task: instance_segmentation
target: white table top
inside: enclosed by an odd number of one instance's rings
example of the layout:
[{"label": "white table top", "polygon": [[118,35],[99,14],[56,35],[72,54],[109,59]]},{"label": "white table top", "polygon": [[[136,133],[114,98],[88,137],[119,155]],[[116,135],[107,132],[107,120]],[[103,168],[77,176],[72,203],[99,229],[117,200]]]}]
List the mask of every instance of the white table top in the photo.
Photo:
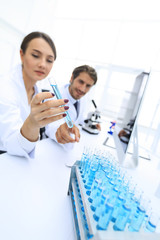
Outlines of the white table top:
[{"label": "white table top", "polygon": [[0,239],[7,240],[52,240],[54,239],[59,240],[70,240],[74,239],[73,228],[73,222],[69,196],[68,198],[67,194],[70,174],[70,168],[65,166],[65,158],[67,159],[67,154],[55,143],[49,139],[46,139],[39,142],[36,149],[36,155],[35,159],[28,160],[24,158],[10,156],[7,154],[0,155]]},{"label": "white table top", "polygon": [[[83,131],[80,143],[76,143],[74,149],[68,151],[68,152],[56,143],[49,139],[44,139],[37,144],[35,158],[28,160],[24,158],[4,154],[0,155],[0,239],[5,240],[54,240],[75,240],[73,225],[72,210],[69,197],[67,195],[71,168],[69,168],[65,165],[71,164],[80,159],[83,150],[83,146],[88,143],[96,144],[98,142],[100,145],[104,140],[104,135],[94,136],[84,132]],[[150,162],[143,160],[137,169],[131,170],[131,174],[137,178],[148,192],[153,196],[160,181],[160,177],[156,177],[159,172],[150,171],[151,167]],[[156,198],[155,202],[160,204],[160,199]]]}]

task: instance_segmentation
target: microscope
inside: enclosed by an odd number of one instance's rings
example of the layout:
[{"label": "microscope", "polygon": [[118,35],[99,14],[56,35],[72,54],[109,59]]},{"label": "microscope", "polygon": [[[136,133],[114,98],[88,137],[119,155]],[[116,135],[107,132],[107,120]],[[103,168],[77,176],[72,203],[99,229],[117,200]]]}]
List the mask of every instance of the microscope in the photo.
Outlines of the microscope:
[{"label": "microscope", "polygon": [[95,111],[94,112],[90,112],[88,115],[87,119],[85,120],[84,121],[85,125],[83,126],[82,127],[83,130],[86,131],[91,134],[99,134],[100,131],[97,129],[96,125],[102,121],[100,121],[101,115],[100,117],[100,112],[97,108],[96,104],[95,103],[93,99],[92,102],[95,108]]}]

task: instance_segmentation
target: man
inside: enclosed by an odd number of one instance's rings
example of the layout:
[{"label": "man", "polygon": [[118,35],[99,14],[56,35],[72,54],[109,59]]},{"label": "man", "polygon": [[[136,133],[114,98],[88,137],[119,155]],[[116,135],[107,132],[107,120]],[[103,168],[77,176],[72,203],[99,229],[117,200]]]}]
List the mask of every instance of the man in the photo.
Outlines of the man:
[{"label": "man", "polygon": [[[68,104],[69,108],[68,112],[74,124],[73,128],[68,128],[67,124],[66,123],[62,123],[59,128],[57,123],[51,123],[49,127],[49,128],[46,129],[46,133],[50,138],[54,139],[59,143],[63,144],[70,143],[79,142],[80,136],[79,128],[75,125],[84,124],[85,117],[87,117],[87,113],[89,109],[87,109],[87,99],[86,95],[92,87],[92,86],[96,84],[97,80],[97,74],[94,68],[91,67],[87,65],[83,65],[74,69],[70,80],[70,84],[68,84],[59,89],[61,93],[62,97],[62,98],[70,100]],[[97,128],[100,129],[100,125],[98,123]],[[74,107],[76,102],[78,106]],[[73,135],[74,133],[74,137],[72,137]]]}]

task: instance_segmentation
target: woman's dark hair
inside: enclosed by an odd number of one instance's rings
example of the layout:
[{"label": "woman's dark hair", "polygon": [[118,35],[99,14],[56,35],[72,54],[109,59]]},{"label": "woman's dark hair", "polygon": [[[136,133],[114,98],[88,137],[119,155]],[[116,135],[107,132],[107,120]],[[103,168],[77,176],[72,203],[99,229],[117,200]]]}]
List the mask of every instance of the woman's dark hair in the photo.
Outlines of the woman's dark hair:
[{"label": "woman's dark hair", "polygon": [[87,65],[83,65],[81,66],[80,66],[74,69],[72,73],[73,79],[73,80],[77,77],[78,77],[80,73],[85,72],[93,79],[94,83],[94,85],[96,84],[97,80],[97,74],[95,69],[94,68]]},{"label": "woman's dark hair", "polygon": [[23,40],[21,44],[21,48],[24,54],[26,50],[30,41],[36,38],[41,38],[45,40],[50,46],[51,47],[54,54],[54,58],[55,60],[57,56],[56,52],[56,48],[53,41],[52,40],[46,33],[40,32],[36,31],[38,32],[32,32],[26,36],[25,37]]}]

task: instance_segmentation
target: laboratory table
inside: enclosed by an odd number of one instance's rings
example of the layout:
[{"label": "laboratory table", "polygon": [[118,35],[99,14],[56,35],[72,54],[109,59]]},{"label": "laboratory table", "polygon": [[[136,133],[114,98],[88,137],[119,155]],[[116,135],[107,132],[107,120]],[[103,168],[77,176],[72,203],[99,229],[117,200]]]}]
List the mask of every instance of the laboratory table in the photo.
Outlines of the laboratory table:
[{"label": "laboratory table", "polygon": [[[71,169],[70,166],[72,166],[76,160],[80,160],[84,148],[88,143],[94,145],[102,144],[105,136],[102,134],[94,136],[82,131],[80,143],[76,143],[73,149],[69,149],[68,151],[58,144],[50,139],[45,139],[38,142],[35,152],[35,158],[31,159],[27,159],[22,157],[11,156],[7,154],[8,153],[0,155],[0,239],[5,240],[75,240],[75,235],[72,210],[70,198],[67,194],[68,190]],[[156,160],[152,162],[156,163],[151,165],[151,161],[147,161],[142,158],[137,169],[129,170],[131,175],[137,180],[144,189],[153,199],[154,204],[160,213],[160,198],[155,196],[160,180],[160,175]],[[113,152],[113,149],[109,148],[108,150]]]}]

